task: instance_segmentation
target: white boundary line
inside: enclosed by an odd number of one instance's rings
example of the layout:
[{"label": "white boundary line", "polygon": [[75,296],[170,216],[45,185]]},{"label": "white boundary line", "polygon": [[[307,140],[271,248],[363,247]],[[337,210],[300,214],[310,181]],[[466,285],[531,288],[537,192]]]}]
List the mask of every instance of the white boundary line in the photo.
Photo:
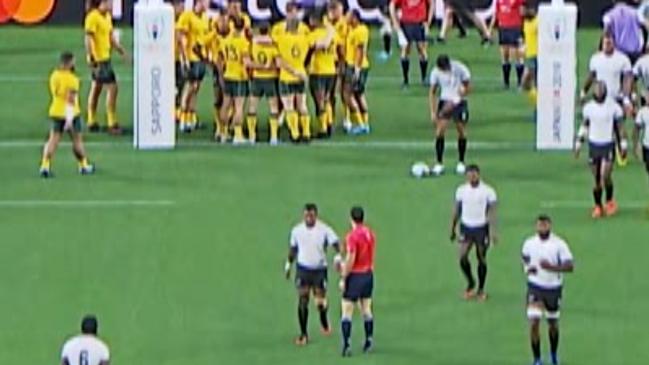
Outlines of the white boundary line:
[{"label": "white boundary line", "polygon": [[165,200],[0,200],[0,207],[17,208],[48,207],[87,207],[91,208],[102,207],[145,207],[150,206],[154,207],[175,205],[175,201]]},{"label": "white boundary line", "polygon": [[[435,144],[431,141],[408,141],[404,140],[384,141],[367,141],[360,140],[356,141],[314,141],[308,147],[325,148],[342,148],[398,150],[412,150],[433,149]],[[468,145],[470,150],[528,150],[533,151],[534,147],[533,143],[508,141],[499,142],[473,141],[470,140]],[[292,148],[301,146],[294,146],[290,143],[284,143],[278,146],[270,146],[266,143],[259,143],[253,146],[239,146],[223,145],[206,140],[202,141],[191,140],[187,141],[180,140],[177,146],[181,149],[187,147],[214,148],[233,148],[240,149],[263,148],[275,149],[278,148]],[[29,148],[42,147],[45,141],[43,140],[0,140],[0,148],[10,149],[13,148]],[[132,144],[128,141],[123,141],[91,141],[86,143],[87,146],[97,148],[131,148]],[[455,144],[449,144],[448,149],[452,150],[456,149]],[[70,146],[69,141],[60,143],[65,146]]]},{"label": "white boundary line", "polygon": [[[593,207],[593,202],[584,200],[558,200],[556,201],[542,201],[540,205],[541,208],[552,209],[587,209]],[[637,202],[620,202],[618,204],[620,208],[633,209],[642,209],[648,207],[647,203]]]}]

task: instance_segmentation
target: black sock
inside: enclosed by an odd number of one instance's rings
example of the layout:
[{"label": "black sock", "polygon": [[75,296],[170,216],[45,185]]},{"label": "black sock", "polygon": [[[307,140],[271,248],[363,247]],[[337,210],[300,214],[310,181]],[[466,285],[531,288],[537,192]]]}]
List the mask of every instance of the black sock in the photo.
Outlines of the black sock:
[{"label": "black sock", "polygon": [[487,267],[486,263],[480,262],[478,265],[478,272],[479,288],[478,286],[479,291],[483,291],[486,282],[487,274]]},{"label": "black sock", "polygon": [[455,13],[453,16],[454,25],[458,28],[460,37],[462,37],[466,36],[467,32],[465,27],[461,19]]},{"label": "black sock", "polygon": [[401,61],[401,65],[403,77],[403,82],[405,85],[409,84],[409,74],[410,60],[407,58],[402,58]]},{"label": "black sock", "polygon": [[425,82],[428,68],[428,59],[420,59],[419,63],[420,67],[421,77],[422,82]]},{"label": "black sock", "polygon": [[612,182],[610,183],[605,185],[606,201],[609,202],[613,200],[614,194],[614,187]]},{"label": "black sock", "polygon": [[445,146],[445,140],[443,136],[441,137],[437,137],[436,140],[436,152],[437,162],[442,165]]},{"label": "black sock", "polygon": [[383,35],[383,42],[384,52],[388,54],[391,53],[391,43],[392,37],[390,33],[387,33]]},{"label": "black sock", "polygon": [[342,319],[341,324],[342,333],[343,337],[343,344],[345,347],[349,347],[349,341],[351,334],[352,327],[352,323],[351,320],[347,319]]},{"label": "black sock", "polygon": [[475,286],[475,281],[473,277],[471,269],[471,265],[468,259],[469,258],[462,258],[460,261],[460,266],[464,275],[465,275],[467,282],[467,288],[468,290],[472,290]]},{"label": "black sock", "polygon": [[524,67],[525,67],[523,63],[517,63],[516,68],[517,81],[517,85],[520,87],[522,83],[522,79],[524,71]]},{"label": "black sock", "polygon": [[317,306],[320,315],[320,319],[321,327],[324,329],[329,329],[329,324],[327,316],[327,306],[321,304]]},{"label": "black sock", "polygon": [[551,349],[551,354],[556,355],[558,350],[559,344],[559,332],[558,328],[555,330],[550,330],[549,333],[549,337]]},{"label": "black sock", "polygon": [[510,86],[510,82],[511,64],[509,63],[503,63],[502,65],[503,81],[505,86],[508,87]]},{"label": "black sock", "polygon": [[594,201],[597,206],[602,206],[602,189],[601,187],[597,187],[593,189],[593,195]]},{"label": "black sock", "polygon": [[459,161],[462,163],[464,163],[467,146],[467,139],[465,138],[461,138],[459,139],[458,140],[458,145]]},{"label": "black sock", "polygon": [[307,336],[308,311],[308,300],[303,300],[301,297],[300,300],[298,308],[298,316],[301,334],[301,336]]},{"label": "black sock", "polygon": [[368,317],[370,318],[365,318],[364,323],[366,341],[371,341],[373,337],[374,324],[373,317]]},{"label": "black sock", "polygon": [[535,361],[539,360],[541,357],[540,340],[531,340],[531,346],[534,358]]}]

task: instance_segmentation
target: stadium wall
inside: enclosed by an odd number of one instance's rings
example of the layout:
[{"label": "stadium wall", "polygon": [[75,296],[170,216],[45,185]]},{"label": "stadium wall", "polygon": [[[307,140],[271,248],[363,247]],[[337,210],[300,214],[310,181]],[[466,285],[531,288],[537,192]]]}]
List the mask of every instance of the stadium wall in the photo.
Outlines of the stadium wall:
[{"label": "stadium wall", "polygon": [[[0,0],[0,24],[21,24],[26,25],[49,24],[81,24],[83,20],[85,2],[81,0]],[[604,9],[610,7],[611,0],[573,0],[578,4],[580,13],[580,25],[597,26],[601,23],[601,19]],[[281,16],[279,9],[283,7],[288,0],[242,0],[245,8],[250,10],[254,18],[277,18]],[[378,7],[387,0],[343,0],[347,5],[360,9],[367,20],[374,20],[378,15]],[[133,5],[136,0],[114,0],[117,17],[126,23],[132,22]],[[226,0],[212,0],[213,6],[217,7]],[[489,0],[479,2],[489,8]],[[307,3],[312,3],[317,0],[301,0]],[[550,0],[539,0],[545,2]],[[188,4],[192,1],[187,0]]]}]

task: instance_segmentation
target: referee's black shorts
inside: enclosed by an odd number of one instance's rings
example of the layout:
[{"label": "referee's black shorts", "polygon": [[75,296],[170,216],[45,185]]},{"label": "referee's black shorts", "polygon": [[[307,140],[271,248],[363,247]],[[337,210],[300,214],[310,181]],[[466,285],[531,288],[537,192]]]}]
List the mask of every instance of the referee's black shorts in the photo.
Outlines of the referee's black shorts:
[{"label": "referee's black shorts", "polygon": [[425,27],[423,23],[412,23],[408,22],[406,23],[401,23],[401,28],[403,32],[405,37],[409,44],[416,43],[422,43],[426,42],[426,32]]},{"label": "referee's black shorts", "polygon": [[364,273],[350,273],[347,277],[345,283],[345,289],[343,293],[343,299],[348,301],[355,302],[360,300],[372,298],[374,283],[373,273],[372,271]]}]

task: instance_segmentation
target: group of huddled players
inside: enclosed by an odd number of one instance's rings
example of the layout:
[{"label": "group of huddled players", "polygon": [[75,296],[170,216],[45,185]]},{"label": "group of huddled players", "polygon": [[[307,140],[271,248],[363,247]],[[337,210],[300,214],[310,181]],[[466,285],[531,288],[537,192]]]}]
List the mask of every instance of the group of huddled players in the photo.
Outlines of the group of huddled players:
[{"label": "group of huddled players", "polygon": [[[200,126],[196,110],[197,96],[208,69],[212,69],[214,96],[214,140],[223,143],[244,144],[257,142],[258,103],[265,98],[269,106],[269,143],[274,145],[280,142],[280,127],[285,119],[291,142],[307,142],[314,138],[329,138],[333,133],[336,105],[336,95],[340,93],[345,112],[344,126],[348,132],[356,135],[370,133],[368,108],[365,96],[365,86],[370,66],[368,57],[369,29],[361,20],[357,10],[344,14],[343,4],[337,1],[330,2],[325,9],[314,8],[306,10],[306,24],[302,20],[302,11],[296,2],[287,2],[285,19],[273,24],[262,22],[253,27],[249,16],[243,12],[240,0],[229,1],[227,7],[219,10],[213,18],[208,15],[209,1],[197,0],[192,10],[184,10],[184,1],[174,0],[176,15],[176,117],[180,132],[191,132]],[[307,91],[313,97],[318,124],[313,128],[307,100]]]}]

